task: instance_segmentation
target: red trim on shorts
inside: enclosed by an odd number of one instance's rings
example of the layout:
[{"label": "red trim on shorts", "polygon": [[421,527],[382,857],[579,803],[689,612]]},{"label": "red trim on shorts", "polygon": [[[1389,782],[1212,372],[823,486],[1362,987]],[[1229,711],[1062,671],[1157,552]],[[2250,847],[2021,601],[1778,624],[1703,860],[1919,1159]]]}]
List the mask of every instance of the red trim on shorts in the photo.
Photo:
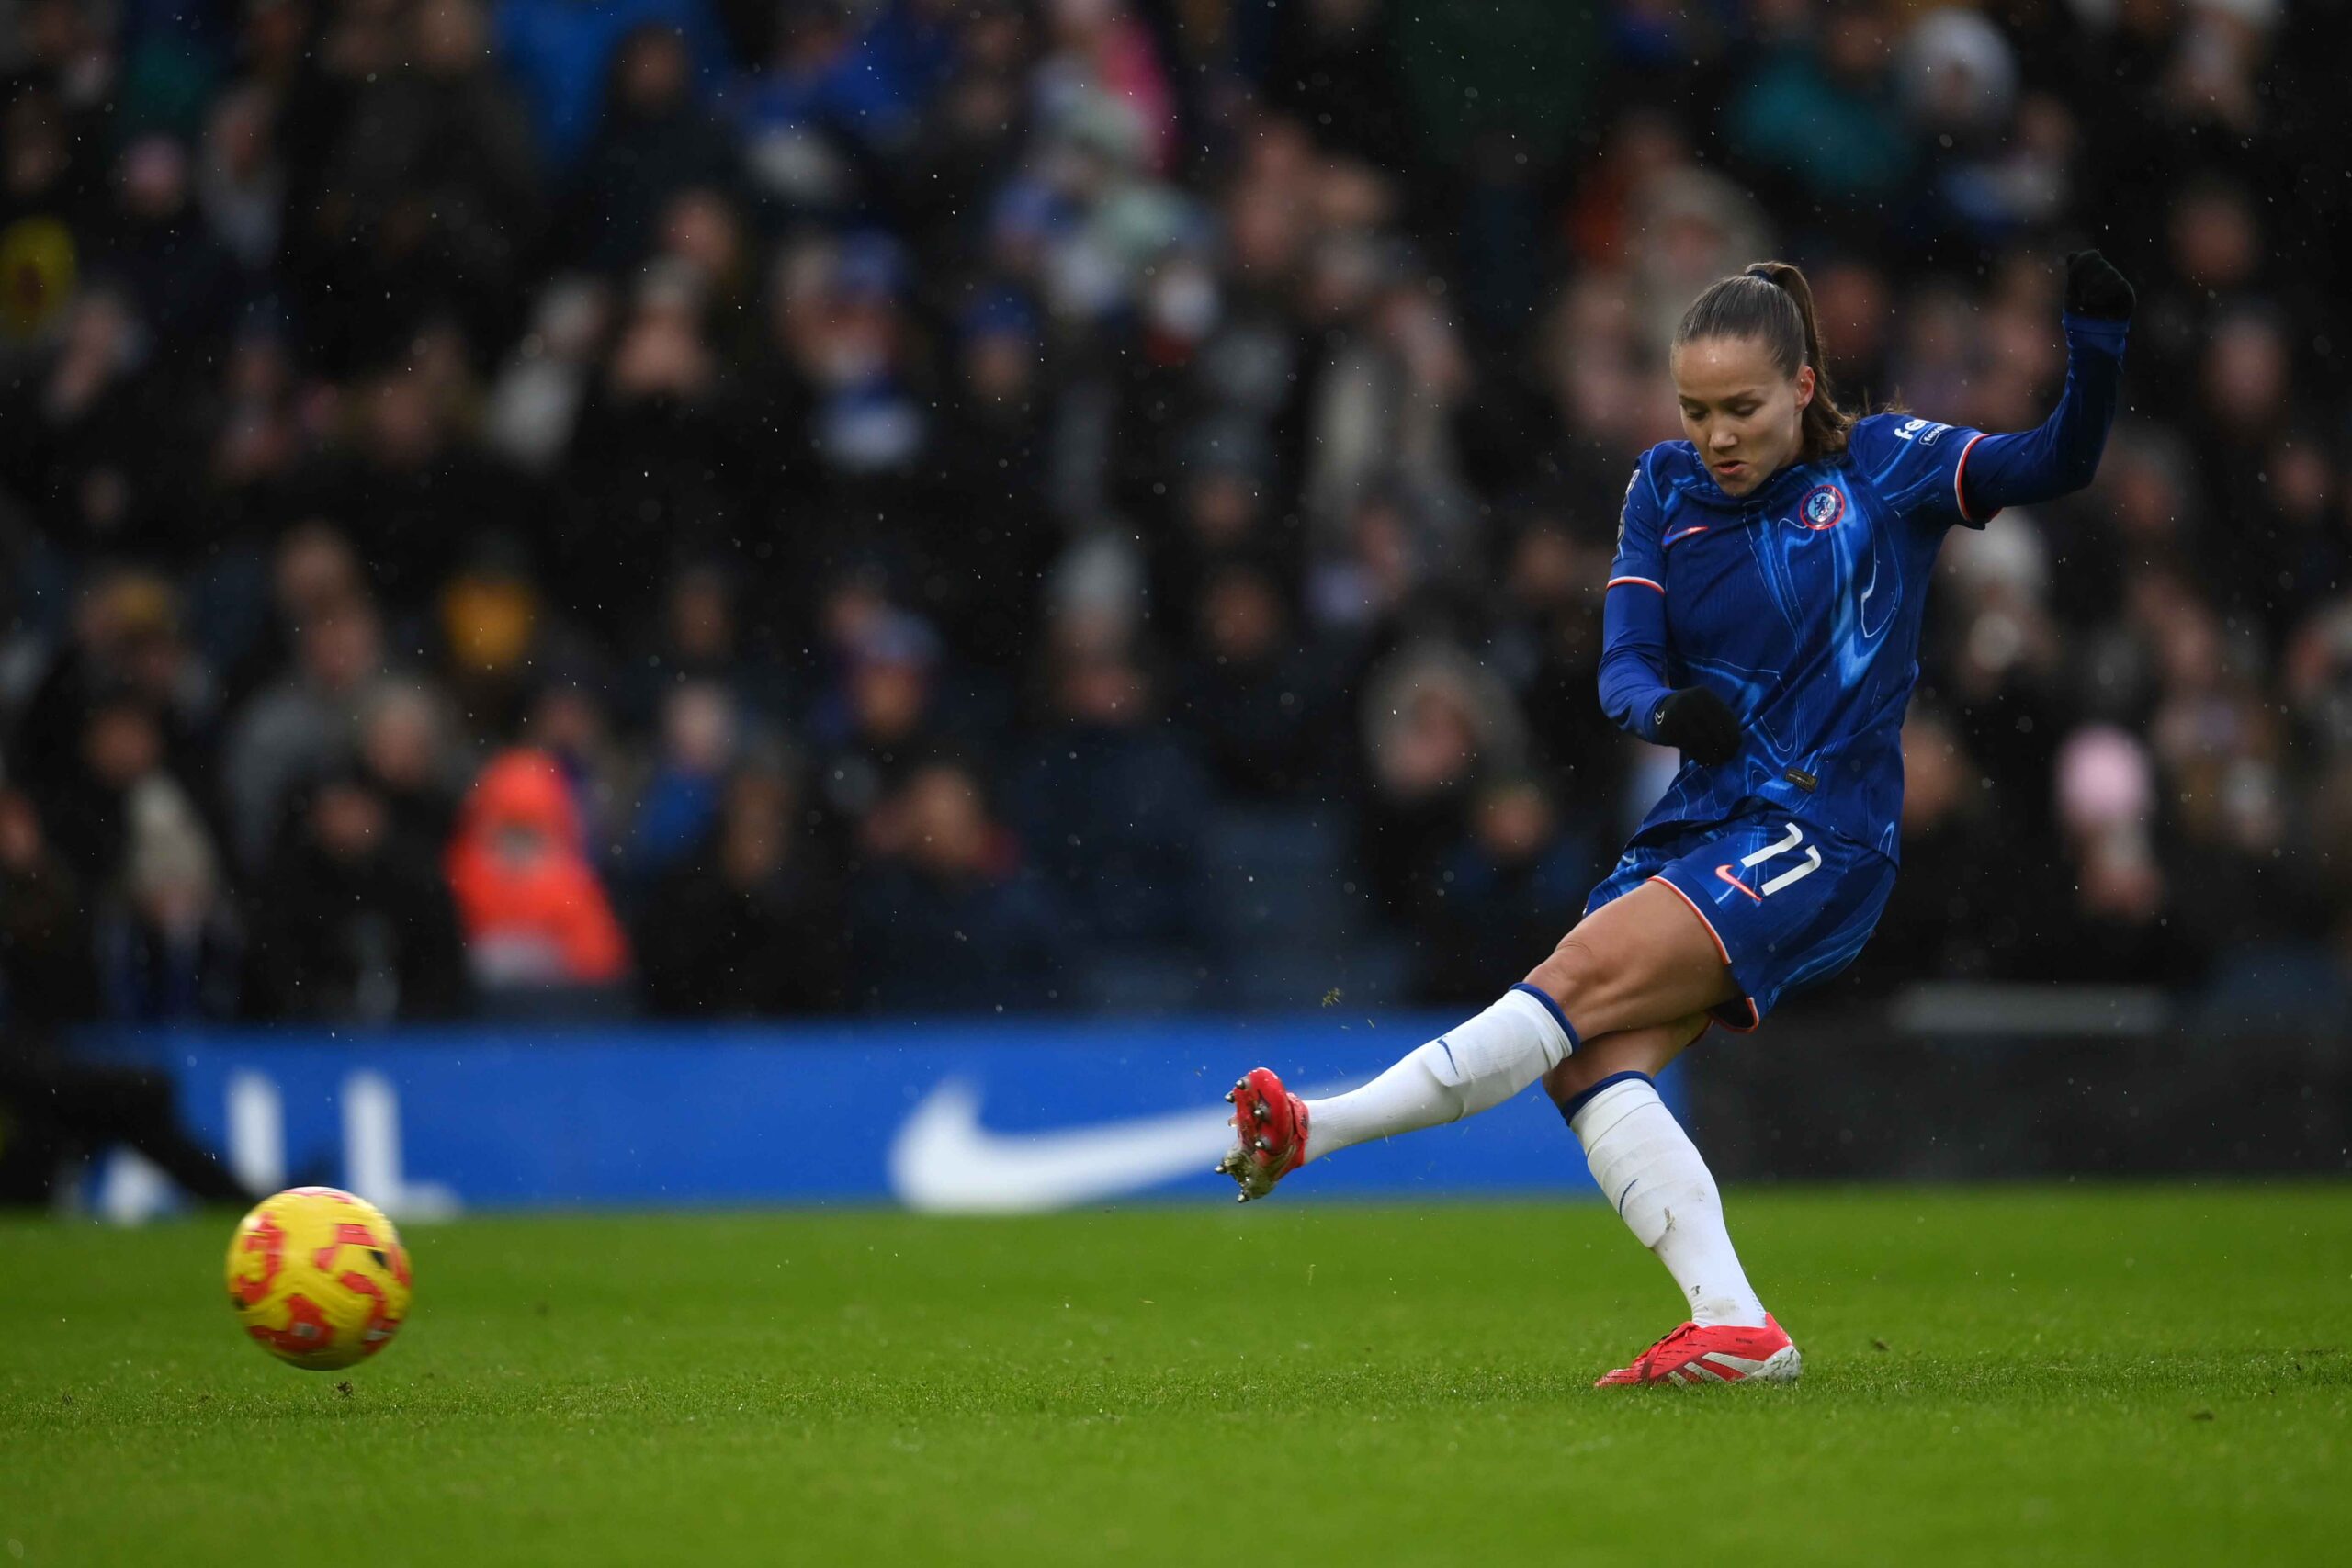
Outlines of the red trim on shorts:
[{"label": "red trim on shorts", "polygon": [[1731,964],[1727,950],[1713,923],[1696,903],[1686,892],[1661,875],[1654,875],[1649,881],[1664,886],[1683,901],[1700,920],[1716,947],[1724,965],[1728,968]]},{"label": "red trim on shorts", "polygon": [[1605,585],[1605,590],[1624,584],[1636,584],[1649,587],[1662,594],[1666,592],[1661,584],[1649,579],[1634,576],[1623,576],[1611,579]]},{"label": "red trim on shorts", "polygon": [[[1727,949],[1716,930],[1702,908],[1683,890],[1661,875],[1655,875],[1647,880],[1666,887],[1682,901],[1700,920],[1716,947],[1727,970],[1732,967]],[[1723,1019],[1711,1009],[1707,1011],[1710,1020],[1737,1032],[1749,1032],[1760,1026],[1760,1013],[1752,998],[1743,994],[1738,999],[1747,1010],[1749,1021],[1743,1025]]]},{"label": "red trim on shorts", "polygon": [[1748,1014],[1748,1021],[1743,1024],[1730,1021],[1711,1010],[1708,1015],[1711,1021],[1720,1023],[1729,1031],[1741,1033],[1752,1032],[1760,1027],[1760,1013],[1750,997],[1742,996],[1738,1000],[1739,1004],[1747,1008]]}]

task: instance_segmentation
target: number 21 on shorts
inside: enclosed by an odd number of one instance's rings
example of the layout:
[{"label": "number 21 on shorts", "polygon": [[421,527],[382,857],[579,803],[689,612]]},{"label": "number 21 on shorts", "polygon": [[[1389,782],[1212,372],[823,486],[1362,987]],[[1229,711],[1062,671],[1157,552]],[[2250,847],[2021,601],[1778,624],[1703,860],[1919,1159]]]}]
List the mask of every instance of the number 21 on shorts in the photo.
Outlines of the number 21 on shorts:
[{"label": "number 21 on shorts", "polygon": [[1803,829],[1795,822],[1790,822],[1784,838],[1742,858],[1737,863],[1741,871],[1747,872],[1774,858],[1803,849],[1803,860],[1761,882],[1760,887],[1751,887],[1728,863],[1716,867],[1717,877],[1758,902],[1809,875],[1823,863],[1819,847],[1804,843]]}]

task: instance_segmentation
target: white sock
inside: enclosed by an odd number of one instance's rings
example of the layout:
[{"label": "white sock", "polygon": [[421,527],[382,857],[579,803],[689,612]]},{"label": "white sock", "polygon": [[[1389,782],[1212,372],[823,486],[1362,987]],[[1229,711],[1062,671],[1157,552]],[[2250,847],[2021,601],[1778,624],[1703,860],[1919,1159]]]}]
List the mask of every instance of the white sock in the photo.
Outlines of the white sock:
[{"label": "white sock", "polygon": [[1686,1294],[1694,1323],[1762,1326],[1766,1310],[1749,1284],[1727,1233],[1718,1187],[1698,1150],[1643,1074],[1627,1073],[1606,1078],[1568,1113],[1569,1125],[1587,1153],[1589,1168],[1600,1189],[1641,1242],[1658,1257]]},{"label": "white sock", "polygon": [[1307,1161],[1361,1142],[1453,1122],[1498,1105],[1534,1082],[1575,1050],[1576,1039],[1555,1001],[1531,986],[1521,983],[1477,1016],[1411,1053],[1369,1084],[1327,1100],[1308,1101]]}]

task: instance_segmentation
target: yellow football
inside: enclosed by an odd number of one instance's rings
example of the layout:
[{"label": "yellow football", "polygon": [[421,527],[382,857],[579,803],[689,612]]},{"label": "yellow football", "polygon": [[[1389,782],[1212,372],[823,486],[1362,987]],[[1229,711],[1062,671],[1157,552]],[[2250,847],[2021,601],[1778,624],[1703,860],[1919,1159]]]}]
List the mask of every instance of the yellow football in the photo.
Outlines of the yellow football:
[{"label": "yellow football", "polygon": [[248,1335],[266,1350],[291,1365],[311,1370],[340,1370],[376,1353],[393,1337],[408,1313],[412,1297],[412,1272],[408,1257],[391,1223],[375,1207],[348,1192],[327,1187],[301,1187],[278,1193],[257,1205],[239,1224],[229,1248],[226,1274],[231,1303]]}]

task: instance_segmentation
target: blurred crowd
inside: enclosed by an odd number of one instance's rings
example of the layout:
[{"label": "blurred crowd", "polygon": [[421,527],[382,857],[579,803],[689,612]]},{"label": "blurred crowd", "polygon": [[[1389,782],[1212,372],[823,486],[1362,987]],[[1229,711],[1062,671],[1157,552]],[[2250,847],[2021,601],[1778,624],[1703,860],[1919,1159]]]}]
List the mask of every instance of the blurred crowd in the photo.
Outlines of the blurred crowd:
[{"label": "blurred crowd", "polygon": [[1924,977],[2162,983],[2220,1016],[2341,1016],[2352,959],[2352,508],[2343,367],[2351,100],[2331,81],[2346,17],[2334,0],[2017,0],[2016,4],[1278,0],[0,0],[0,1011],[13,1021],[385,1020],[633,1010],[654,1016],[1310,1005],[1327,998],[1479,1000],[1549,950],[1674,763],[1609,726],[1595,701],[1602,582],[1633,457],[1679,432],[1662,351],[1681,308],[1709,280],[1770,255],[1809,269],[1835,380],[1849,400],[2004,431],[2037,423],[2064,379],[2054,260],[2095,243],[2139,286],[2124,414],[2091,491],[1951,540],[1906,738],[1905,874],[1849,989]]}]

